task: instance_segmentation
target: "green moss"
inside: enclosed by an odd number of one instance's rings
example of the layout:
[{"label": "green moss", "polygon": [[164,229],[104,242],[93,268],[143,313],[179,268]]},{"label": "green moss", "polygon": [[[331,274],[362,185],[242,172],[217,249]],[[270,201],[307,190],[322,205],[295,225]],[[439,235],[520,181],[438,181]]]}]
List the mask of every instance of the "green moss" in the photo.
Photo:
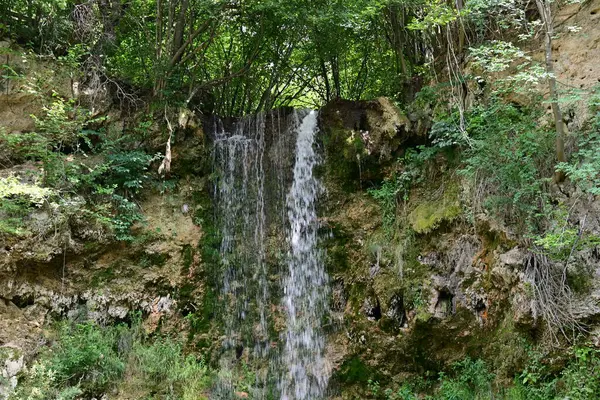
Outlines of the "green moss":
[{"label": "green moss", "polygon": [[[189,281],[180,289],[179,297],[182,304],[189,303],[194,311],[186,315],[191,327],[188,338],[195,338],[195,347],[200,348],[209,348],[212,344],[211,340],[206,334],[216,325],[220,324],[220,317],[214,313],[218,308],[218,288],[220,284],[220,267],[221,263],[219,250],[221,239],[217,228],[214,223],[213,207],[209,192],[206,188],[200,185],[200,190],[192,192],[192,201],[195,206],[194,223],[202,227],[203,234],[196,248],[185,246],[182,251],[184,271],[188,271],[194,262],[194,255],[200,252],[201,266],[194,275],[194,280]],[[198,282],[202,282],[202,292],[198,293]],[[204,185],[209,184],[205,180]]]},{"label": "green moss", "polygon": [[[214,311],[216,307],[217,300],[215,291],[209,287],[207,287],[203,294],[202,305],[200,309],[193,313],[188,314],[186,317],[190,323],[191,328],[189,333],[191,338],[197,334],[200,334],[208,332],[214,319]],[[196,344],[199,347],[207,347],[211,344],[202,340]],[[186,285],[188,290],[191,289],[192,286]],[[186,293],[180,293],[180,295],[185,295]],[[185,292],[185,288],[181,291]],[[188,296],[191,293],[187,293]]]},{"label": "green moss", "polygon": [[349,297],[348,299],[350,303],[354,305],[354,311],[359,312],[361,306],[365,296],[368,292],[369,287],[365,284],[360,282],[354,282],[350,287],[349,293]]},{"label": "green moss", "polygon": [[327,249],[325,263],[327,270],[329,274],[343,273],[349,270],[348,254],[349,248],[351,245],[350,236],[339,223],[331,223],[329,227],[330,229],[331,235],[327,236],[324,244],[326,249]]},{"label": "green moss", "polygon": [[337,378],[340,382],[349,383],[356,383],[367,384],[370,378],[372,378],[373,372],[359,357],[356,356],[345,361],[341,367],[338,373]]},{"label": "green moss", "polygon": [[426,322],[430,320],[430,319],[433,315],[423,306],[420,306],[416,308],[416,314],[415,318],[419,321],[422,322]]},{"label": "green moss", "polygon": [[113,266],[109,266],[109,267],[100,271],[92,277],[91,284],[92,287],[98,287],[103,285],[109,282],[114,279],[116,275]]},{"label": "green moss", "polygon": [[326,125],[326,130],[323,140],[327,153],[327,163],[326,168],[328,177],[338,184],[344,190],[348,192],[354,191],[358,189],[361,172],[359,162],[362,151],[362,142],[352,137],[352,132],[343,128],[334,123]]},{"label": "green moss", "polygon": [[461,209],[458,194],[458,185],[454,184],[447,187],[441,198],[422,202],[409,214],[408,219],[413,230],[417,233],[428,233],[438,228],[442,222],[450,222],[461,214]]},{"label": "green moss", "polygon": [[522,336],[514,325],[513,315],[509,313],[500,324],[495,332],[492,340],[490,340],[488,346],[484,349],[485,357],[493,366],[499,378],[509,381],[520,370],[526,365],[527,351],[528,344],[526,338]]},{"label": "green moss", "polygon": [[[194,204],[197,205],[194,217],[194,221],[197,225],[201,226],[204,233],[199,244],[202,257],[203,263],[214,267],[218,266],[220,260],[219,251],[221,240],[218,230],[214,223],[213,208],[211,199],[208,190],[204,189],[193,192],[192,196]],[[212,268],[211,270],[216,270],[216,268]]]},{"label": "green moss", "polygon": [[194,259],[194,250],[190,244],[184,246],[182,250],[183,268],[183,273],[189,273],[191,267]]}]

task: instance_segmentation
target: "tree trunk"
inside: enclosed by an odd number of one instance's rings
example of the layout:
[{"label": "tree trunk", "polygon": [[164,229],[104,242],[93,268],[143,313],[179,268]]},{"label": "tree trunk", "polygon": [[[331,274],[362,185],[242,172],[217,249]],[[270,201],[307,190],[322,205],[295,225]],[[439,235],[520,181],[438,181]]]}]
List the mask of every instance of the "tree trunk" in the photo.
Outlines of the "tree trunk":
[{"label": "tree trunk", "polygon": [[325,62],[323,58],[320,59],[321,72],[322,76],[323,76],[325,85],[326,93],[326,102],[329,102],[331,99],[331,92],[330,85],[328,77],[328,73],[327,68]]},{"label": "tree trunk", "polygon": [[[544,25],[545,41],[545,51],[546,71],[548,74],[548,81],[551,105],[555,122],[556,134],[556,156],[558,162],[566,162],[565,147],[564,141],[565,133],[564,124],[562,114],[558,100],[552,55],[553,22],[550,5],[547,0],[536,0],[536,4]],[[555,177],[555,182],[560,183],[565,180],[565,174],[562,172],[556,172]]]},{"label": "tree trunk", "polygon": [[175,59],[172,65],[177,64],[182,55],[179,51],[183,44],[183,40],[185,25],[185,19],[186,13],[188,6],[189,0],[183,0],[179,12],[179,16],[178,16],[174,33],[173,43],[172,50],[172,54]]},{"label": "tree trunk", "polygon": [[339,67],[338,59],[337,55],[333,57],[332,57],[330,62],[332,69],[332,76],[334,81],[335,97],[337,99],[341,98],[341,81]]},{"label": "tree trunk", "polygon": [[388,9],[393,40],[393,46],[397,61],[400,64],[396,67],[403,76],[402,80],[408,80],[409,78],[408,70],[405,55],[405,48],[403,31],[404,27],[403,15],[404,11],[400,9],[397,5],[389,5]]},{"label": "tree trunk", "polygon": [[[462,17],[459,16],[457,20],[458,38],[458,54],[463,54],[464,44],[465,44],[466,36],[465,30],[463,24]],[[464,6],[463,0],[456,0],[456,8],[459,13],[463,10]]]}]

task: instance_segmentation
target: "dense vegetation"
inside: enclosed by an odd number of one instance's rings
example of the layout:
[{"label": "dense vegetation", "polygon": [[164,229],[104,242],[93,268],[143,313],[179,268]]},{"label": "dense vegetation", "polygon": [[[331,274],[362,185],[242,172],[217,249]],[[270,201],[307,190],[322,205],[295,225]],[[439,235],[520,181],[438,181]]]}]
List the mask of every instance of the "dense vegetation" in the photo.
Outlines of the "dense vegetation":
[{"label": "dense vegetation", "polygon": [[14,175],[0,181],[0,208],[6,212],[6,216],[0,224],[0,235],[6,234],[19,236],[31,233],[22,231],[23,218],[31,210],[45,203],[54,204],[56,212],[51,223],[58,227],[73,218],[79,218],[91,225],[99,225],[107,228],[119,240],[130,240],[129,229],[134,222],[139,221],[141,217],[134,201],[140,190],[149,181],[148,166],[155,158],[142,149],[132,148],[131,143],[135,139],[127,136],[117,137],[106,128],[92,129],[105,118],[91,118],[89,110],[54,95],[43,108],[47,114],[36,119],[36,132],[10,134],[0,131],[1,148],[6,161],[10,166],[30,162],[40,162],[41,171],[30,171],[27,177],[28,183],[20,182]]},{"label": "dense vegetation", "polygon": [[[543,400],[558,399],[597,399],[600,382],[597,378],[596,374],[600,364],[600,357],[596,348],[583,346],[575,348],[564,369],[558,373],[553,373],[542,361],[542,355],[531,350],[528,351],[529,363],[509,387],[497,387],[494,383],[495,375],[482,360],[472,360],[468,358],[455,363],[447,373],[440,373],[434,386],[431,381],[419,380],[415,382],[407,383],[397,390],[381,388],[377,381],[369,381],[370,390],[375,398],[389,400],[415,400],[421,398],[447,400],[465,400],[504,399],[508,400],[535,399]],[[425,391],[434,394],[422,396]]]},{"label": "dense vegetation", "polygon": [[[529,171],[512,171],[510,162],[485,185],[497,187],[500,192],[515,190],[511,201],[540,209],[531,202],[534,191],[555,168],[560,181],[567,174],[584,185],[595,185],[594,161],[581,159],[585,152],[577,153],[586,168],[576,170],[564,156],[565,133],[560,104],[591,95],[557,86],[552,70],[552,54],[546,54],[546,66],[536,62],[519,45],[552,34],[546,21],[553,16],[549,1],[539,0],[535,9],[529,2],[512,0],[456,2],[386,0],[370,1],[211,1],[198,0],[146,1],[104,1],[78,2],[57,0],[49,1],[6,1],[2,4],[0,33],[45,56],[57,59],[84,90],[77,103],[55,95],[38,80],[25,85],[43,101],[46,115],[37,116],[37,132],[6,136],[1,142],[11,164],[25,160],[44,161],[44,183],[56,192],[75,191],[111,199],[112,219],[105,210],[96,212],[99,219],[112,224],[118,237],[127,238],[127,228],[138,219],[132,200],[144,181],[144,170],[155,158],[146,144],[148,127],[157,119],[170,128],[179,106],[225,116],[252,113],[287,105],[319,107],[333,99],[367,99],[387,95],[404,108],[434,119],[431,140],[439,147],[458,147],[473,155],[463,172],[483,179],[487,172],[476,170],[491,150],[498,163],[526,157],[549,161],[542,151],[550,151],[551,137],[555,137],[557,165],[538,165],[534,159],[521,162]],[[148,111],[138,124],[128,127],[126,137],[116,137],[101,126],[103,121],[94,112],[106,92],[124,107]],[[544,81],[548,82],[556,127],[537,134],[529,130],[541,116],[539,108],[531,107],[545,91]],[[60,161],[66,155],[83,152],[109,155],[99,166],[80,168]],[[21,212],[11,201],[3,207],[14,210],[2,229],[18,233],[13,217]],[[512,92],[528,97],[527,111],[505,101]],[[7,83],[22,80],[20,73],[5,63],[2,74]],[[514,136],[508,124],[523,122],[521,134]],[[484,136],[478,132],[499,128],[498,135]],[[505,186],[516,180],[527,192]],[[486,121],[486,116],[495,116],[497,110],[504,120]],[[496,144],[507,148],[503,156],[495,153]],[[584,138],[588,149],[594,142],[594,135]],[[525,153],[512,152],[511,141]],[[471,72],[465,74],[463,66],[469,61]],[[440,85],[431,87],[426,84],[432,81]],[[487,99],[473,103],[470,98]]]},{"label": "dense vegetation", "polygon": [[[124,324],[101,327],[92,323],[78,323],[62,322],[54,326],[55,336],[51,338],[51,344],[38,358],[30,368],[29,373],[10,399],[60,399],[65,400],[101,394],[116,388],[127,395],[147,399],[207,399],[209,388],[214,377],[202,360],[190,355],[184,356],[180,342],[166,337],[157,337],[150,343],[137,319],[130,327]],[[505,399],[509,400],[532,399],[546,400],[567,398],[576,400],[593,399],[597,398],[600,388],[598,373],[600,366],[600,352],[592,346],[586,345],[577,346],[561,360],[562,369],[554,369],[544,360],[547,356],[522,343],[528,362],[509,386],[499,386],[494,380],[496,376],[482,360],[474,360],[467,358],[452,365],[449,371],[441,372],[437,375],[414,378],[395,389],[382,387],[376,380],[368,380],[368,392],[374,399],[391,400],[415,400],[421,398],[447,400],[466,400]],[[254,381],[250,371],[245,379],[249,385]]]},{"label": "dense vegetation", "polygon": [[[45,239],[62,235],[65,250],[69,242],[67,225],[85,226],[88,239],[100,242],[141,240],[130,229],[145,219],[139,204],[149,189],[163,193],[176,187],[177,172],[170,174],[171,151],[181,110],[187,109],[200,115],[241,116],[285,106],[319,108],[336,99],[362,100],[385,96],[407,115],[428,127],[426,134],[383,167],[382,179],[360,182],[360,190],[379,202],[387,241],[406,244],[454,219],[475,230],[482,220],[509,234],[504,240],[527,250],[529,267],[523,272],[544,323],[541,350],[527,344],[527,362],[513,369],[510,381],[492,371],[484,360],[467,358],[444,370],[411,377],[402,385],[372,380],[362,388],[373,398],[390,400],[426,398],[445,399],[592,399],[600,393],[598,349],[583,339],[587,327],[574,314],[570,304],[575,297],[589,292],[593,272],[588,265],[575,262],[575,253],[597,249],[600,237],[574,217],[577,202],[594,201],[600,193],[600,92],[596,86],[576,89],[557,81],[553,68],[553,13],[568,1],[477,0],[457,1],[417,0],[101,0],[0,0],[0,37],[10,39],[12,46],[0,49],[2,56],[47,60],[69,73],[73,96],[60,95],[43,79],[27,76],[7,63],[0,66],[2,86],[18,85],[41,105],[43,112],[34,116],[35,130],[24,132],[0,132],[0,167],[29,166],[0,177],[0,239],[10,243],[25,237]],[[51,329],[51,341],[22,378],[14,397],[32,399],[98,397],[116,388],[143,398],[196,399],[207,397],[213,372],[184,340],[146,335],[138,320],[129,325],[101,326],[91,323],[62,322]],[[462,200],[444,209],[434,218],[407,217],[402,207],[432,182],[451,181],[446,192]],[[418,289],[406,274],[406,300],[416,311],[424,306]],[[42,209],[50,211],[46,226],[31,232],[31,215]],[[120,129],[113,126],[105,103],[116,104],[124,121]],[[551,345],[564,349],[559,362],[545,363]],[[584,110],[587,118],[566,128],[569,113]],[[543,62],[531,55],[534,47],[544,47]]]},{"label": "dense vegetation", "polygon": [[12,395],[10,399],[59,399],[63,400],[99,396],[119,386],[122,391],[137,398],[158,399],[181,399],[194,400],[207,398],[207,390],[210,384],[211,377],[204,363],[193,356],[183,354],[181,343],[172,339],[157,337],[149,344],[140,321],[136,320],[131,326],[121,325],[101,327],[91,323],[79,323],[62,322],[55,326],[56,337],[52,338],[52,345],[42,353],[31,367],[26,379]]},{"label": "dense vegetation", "polygon": [[459,70],[468,45],[474,57],[485,69],[498,72],[509,66],[512,58],[525,55],[510,41],[504,42],[503,32],[510,27],[510,35],[521,34],[522,38],[543,32],[533,21],[528,2],[509,0],[491,1],[473,0],[454,4],[428,0],[410,1],[397,0],[309,1],[153,0],[80,2],[55,0],[51,1],[6,1],[2,3],[2,33],[32,47],[39,53],[57,56],[81,66],[83,75],[92,89],[98,90],[108,84],[122,100],[135,101],[150,94],[156,100],[191,104],[223,116],[250,113],[283,105],[302,105],[319,106],[335,98],[358,99],[388,96],[407,103],[441,66],[446,66],[458,101],[466,77]]}]

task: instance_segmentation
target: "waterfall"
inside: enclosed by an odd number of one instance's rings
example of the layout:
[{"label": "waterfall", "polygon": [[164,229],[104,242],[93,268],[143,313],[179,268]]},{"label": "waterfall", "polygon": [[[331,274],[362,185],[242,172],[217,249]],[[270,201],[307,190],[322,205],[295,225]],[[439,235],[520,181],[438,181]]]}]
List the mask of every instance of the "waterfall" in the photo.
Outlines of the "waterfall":
[{"label": "waterfall", "polygon": [[[219,383],[214,397],[226,399],[231,397],[234,390],[232,378],[234,367],[245,348],[252,348],[251,356],[259,363],[269,355],[266,308],[269,303],[265,257],[265,198],[264,194],[265,176],[264,162],[265,122],[263,115],[245,118],[238,122],[231,133],[226,131],[219,122],[215,128],[214,155],[214,165],[217,176],[214,193],[217,219],[221,241],[220,250],[222,274],[221,296],[224,306],[222,318],[224,327],[223,354],[220,360]],[[260,371],[257,375],[253,398],[265,398],[266,372]]]},{"label": "waterfall", "polygon": [[317,112],[311,111],[303,120],[298,129],[296,143],[296,158],[293,174],[293,183],[287,197],[290,251],[287,275],[284,282],[284,295],[283,304],[286,311],[286,321],[285,344],[283,358],[284,369],[281,384],[281,400],[290,400],[319,399],[323,397],[330,374],[324,354],[324,337],[321,325],[327,310],[328,278],[323,265],[322,253],[318,246],[318,223],[316,209],[317,198],[322,188],[320,183],[314,175],[314,168],[319,164],[319,158],[315,151],[315,135],[317,131]]},{"label": "waterfall", "polygon": [[[223,332],[222,349],[219,359],[219,375],[211,399],[234,399],[241,386],[252,399],[280,398],[284,400],[315,400],[323,397],[330,374],[324,356],[324,338],[321,326],[327,311],[327,276],[324,270],[323,257],[318,245],[318,224],[315,204],[322,188],[313,171],[320,161],[315,149],[315,136],[317,132],[317,113],[313,111],[287,111],[283,110],[240,119],[227,128],[218,120],[213,127],[213,162],[215,222],[220,238],[220,264],[218,270],[221,286],[219,294],[221,309],[217,312]],[[239,384],[240,376],[255,377],[252,383]],[[272,298],[272,294],[283,292],[283,299]],[[281,324],[281,312],[285,318],[285,328]],[[283,278],[270,281],[269,276]]]}]

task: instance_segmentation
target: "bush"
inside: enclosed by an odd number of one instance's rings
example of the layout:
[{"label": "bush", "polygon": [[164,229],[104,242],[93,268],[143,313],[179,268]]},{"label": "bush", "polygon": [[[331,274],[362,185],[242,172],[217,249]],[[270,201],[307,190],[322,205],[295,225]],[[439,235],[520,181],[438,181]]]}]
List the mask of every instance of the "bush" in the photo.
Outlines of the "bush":
[{"label": "bush", "polygon": [[521,107],[494,99],[488,105],[475,107],[465,114],[466,131],[460,131],[459,113],[450,113],[440,117],[432,126],[429,136],[432,144],[407,150],[405,156],[398,160],[395,171],[378,189],[370,189],[369,193],[381,203],[386,227],[394,224],[397,201],[407,200],[412,188],[425,180],[427,164],[443,151],[450,156],[460,154],[461,166],[458,173],[470,181],[473,194],[473,208],[477,211],[485,211],[507,225],[515,226],[522,233],[540,233],[544,227],[544,219],[549,197],[547,186],[553,175],[555,165],[554,144],[554,132],[540,127],[538,122],[542,114],[539,110]]},{"label": "bush", "polygon": [[51,189],[40,186],[35,179],[30,183],[22,180],[13,175],[0,178],[0,237],[4,235],[16,236],[20,236],[27,233],[24,226],[23,220],[31,211],[35,207],[41,207],[49,198],[55,194]]},{"label": "bush", "polygon": [[[180,343],[168,338],[158,338],[153,342],[144,336],[139,322],[134,322],[132,328],[124,325],[101,327],[93,323],[77,324],[63,322],[56,325],[56,336],[50,347],[41,354],[20,382],[10,400],[27,399],[37,400],[54,399],[98,398],[113,388],[126,389],[133,385],[136,393],[143,392],[155,397],[147,398],[197,400],[205,398],[205,392],[210,384],[210,376],[207,367],[190,355],[186,356]],[[127,381],[123,382],[123,377],[127,377]]]},{"label": "bush", "polygon": [[120,326],[110,329],[103,329],[91,324],[73,325],[65,323],[59,325],[58,340],[51,350],[49,360],[50,369],[56,372],[56,383],[61,386],[79,386],[86,393],[98,395],[104,392],[110,385],[122,376],[125,366],[117,345],[119,337],[125,332],[126,327]]},{"label": "bush", "polygon": [[399,201],[407,201],[409,197],[411,189],[425,180],[423,171],[428,161],[432,159],[442,147],[436,146],[431,147],[419,146],[416,149],[408,149],[402,158],[397,160],[396,167],[396,171],[389,177],[384,180],[379,188],[368,189],[369,194],[379,201],[382,208],[384,226],[389,233],[392,229],[396,219],[396,209]]},{"label": "bush", "polygon": [[562,382],[564,386],[564,390],[562,390],[563,398],[578,400],[600,398],[600,350],[585,346],[574,349],[575,358],[562,374]]},{"label": "bush", "polygon": [[92,397],[99,396],[112,386],[121,378],[125,369],[123,354],[119,352],[117,344],[119,337],[126,332],[126,327],[122,326],[104,329],[92,324],[84,324],[74,325],[64,321],[56,326],[56,337],[51,347],[42,353],[40,357],[33,365],[24,379],[18,385],[12,399],[21,399],[25,398],[38,399],[73,399],[82,394]]},{"label": "bush", "polygon": [[[493,384],[495,375],[489,371],[483,360],[474,360],[467,358],[454,364],[448,373],[439,373],[437,388],[427,390],[423,385],[419,388],[414,383],[419,381],[420,377],[414,378],[408,383],[403,384],[398,390],[382,390],[377,382],[369,381],[369,390],[375,398],[389,400],[413,400],[420,398],[435,400],[474,400],[495,399],[518,400],[559,400],[568,399],[577,400],[600,399],[600,350],[587,346],[574,347],[568,351],[566,364],[562,370],[552,370],[545,361],[546,357],[541,352],[528,348],[527,353],[529,361],[524,370],[515,377],[513,385],[507,388],[496,388]],[[423,396],[423,391],[433,391],[433,395]]]},{"label": "bush", "polygon": [[141,378],[142,386],[161,399],[172,399],[195,400],[205,398],[205,392],[210,383],[207,367],[202,361],[198,361],[192,355],[184,356],[181,344],[166,338],[162,338],[149,345],[138,343],[134,346],[130,361],[131,372]]},{"label": "bush", "polygon": [[557,170],[564,172],[568,178],[580,188],[584,193],[588,193],[595,196],[600,195],[600,152],[597,151],[600,147],[600,112],[597,112],[593,122],[593,126],[590,132],[580,134],[578,144],[578,151],[573,154],[569,163],[561,163],[557,166]]},{"label": "bush", "polygon": [[[3,201],[1,212],[5,217],[0,225],[0,232],[11,235],[20,235],[24,230],[18,219],[27,214],[27,210],[16,210],[15,204],[6,202],[6,188],[13,190],[21,188],[20,197],[51,192],[58,198],[56,211],[64,216],[64,221],[75,215],[85,215],[92,220],[91,225],[99,221],[112,232],[117,240],[132,240],[129,227],[143,219],[137,203],[142,189],[152,179],[148,169],[151,162],[158,158],[140,150],[129,135],[106,134],[105,129],[92,130],[89,126],[96,126],[106,118],[92,118],[89,111],[79,106],[73,100],[65,100],[54,94],[51,101],[44,107],[45,115],[35,118],[37,132],[8,134],[0,130],[0,153],[9,163],[38,162],[42,165],[39,185],[29,187],[23,184],[15,185],[13,181],[4,179],[0,184],[0,197]],[[69,203],[69,198],[84,196],[83,208],[74,211],[62,206]]]},{"label": "bush", "polygon": [[481,207],[503,222],[514,226],[523,233],[528,232],[538,232],[543,228],[541,224],[547,203],[547,185],[554,172],[554,133],[539,127],[537,122],[540,117],[538,111],[496,101],[489,105],[475,108],[467,114],[467,130],[471,139],[471,146],[466,148],[464,156],[464,167],[460,173],[471,181],[474,192],[474,207]]},{"label": "bush", "polygon": [[552,373],[543,362],[542,354],[529,350],[530,362],[515,381],[515,386],[508,391],[508,399],[546,400],[551,399],[566,399],[579,400],[600,398],[600,351],[589,346],[579,346],[571,349],[566,365],[561,371]]},{"label": "bush", "polygon": [[491,383],[496,375],[489,372],[485,363],[481,360],[474,360],[467,358],[454,364],[452,368],[452,377],[449,377],[444,374],[440,374],[440,385],[435,398],[447,400],[489,399],[494,398]]}]

